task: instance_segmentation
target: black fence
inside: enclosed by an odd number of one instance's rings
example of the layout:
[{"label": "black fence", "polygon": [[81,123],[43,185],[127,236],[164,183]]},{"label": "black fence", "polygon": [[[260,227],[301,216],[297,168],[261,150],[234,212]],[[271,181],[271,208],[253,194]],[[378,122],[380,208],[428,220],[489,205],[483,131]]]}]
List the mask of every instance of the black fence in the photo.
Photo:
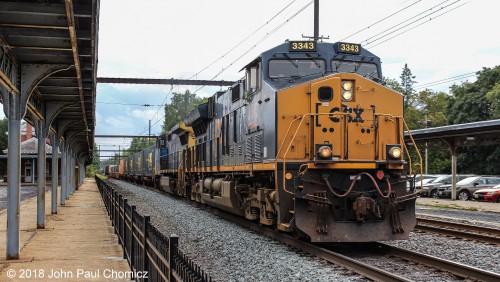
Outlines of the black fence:
[{"label": "black fence", "polygon": [[123,247],[124,257],[128,261],[132,271],[129,278],[139,281],[212,281],[212,277],[203,270],[178,249],[179,239],[178,235],[165,236],[154,226],[150,222],[150,217],[147,215],[141,216],[136,210],[134,205],[130,206],[125,198],[101,179],[96,176],[96,182],[120,243]]}]

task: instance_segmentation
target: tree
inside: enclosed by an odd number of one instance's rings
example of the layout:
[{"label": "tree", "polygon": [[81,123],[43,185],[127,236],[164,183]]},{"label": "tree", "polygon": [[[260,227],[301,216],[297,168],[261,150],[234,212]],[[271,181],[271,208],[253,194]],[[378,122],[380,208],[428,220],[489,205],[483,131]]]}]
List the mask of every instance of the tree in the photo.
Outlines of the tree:
[{"label": "tree", "polygon": [[181,121],[190,112],[198,105],[205,101],[203,98],[197,97],[195,93],[191,93],[188,89],[185,93],[174,93],[172,98],[170,104],[165,105],[165,118],[162,130],[162,132],[167,132],[174,126]]},{"label": "tree", "polygon": [[413,79],[415,79],[415,76],[413,76],[411,71],[407,64],[405,64],[400,77],[401,81],[402,93],[403,94],[405,99],[404,102],[404,109],[406,109],[414,104],[415,96],[415,91],[413,88],[413,84],[417,82]]},{"label": "tree", "polygon": [[94,142],[93,149],[92,164],[91,164],[86,167],[86,173],[87,177],[93,177],[99,170],[100,161],[100,157],[98,149],[96,144]]},{"label": "tree", "polygon": [[[477,80],[474,83],[466,82],[459,85],[455,85],[451,88],[453,96],[449,101],[448,106],[448,122],[451,124],[457,124],[488,120],[499,117],[498,107],[500,95],[500,65],[493,68],[484,68],[478,74]],[[498,165],[498,159],[500,159],[500,149],[497,145],[479,146],[461,148],[460,153],[457,158],[457,166],[460,172],[465,173],[488,174],[500,174],[500,168]]]},{"label": "tree", "polygon": [[478,77],[476,81],[472,83],[466,82],[459,85],[452,86],[451,91],[453,96],[448,105],[448,122],[451,124],[457,124],[481,121],[492,119],[495,114],[497,106],[492,104],[492,102],[497,102],[499,97],[495,94],[499,90],[497,85],[500,81],[500,65],[493,68],[483,68],[483,70],[477,73]]},{"label": "tree", "polygon": [[8,145],[8,134],[7,136],[8,128],[8,119],[4,118],[5,119],[0,120],[0,150],[2,150],[7,149]]},{"label": "tree", "polygon": [[[3,154],[3,150],[7,149],[8,145],[8,134],[7,136],[8,130],[8,119],[4,118],[5,119],[0,120],[0,150],[1,150],[0,154]],[[5,175],[6,171],[6,162],[0,162],[0,175]]]}]

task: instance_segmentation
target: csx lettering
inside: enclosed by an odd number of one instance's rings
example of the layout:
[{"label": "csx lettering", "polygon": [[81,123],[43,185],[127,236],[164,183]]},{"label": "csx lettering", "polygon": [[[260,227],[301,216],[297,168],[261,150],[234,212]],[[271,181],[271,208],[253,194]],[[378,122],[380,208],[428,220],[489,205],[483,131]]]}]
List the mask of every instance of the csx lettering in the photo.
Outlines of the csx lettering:
[{"label": "csx lettering", "polygon": [[[360,108],[356,108],[344,107],[343,112],[348,114],[347,116],[348,122],[355,122],[364,123],[364,120],[361,115],[364,111],[364,109]],[[336,112],[340,112],[340,108],[339,107],[335,107],[330,110],[330,114],[334,114]],[[340,119],[331,115],[330,118],[331,121],[336,123],[340,121]],[[355,115],[353,117],[352,113],[353,114]]]}]

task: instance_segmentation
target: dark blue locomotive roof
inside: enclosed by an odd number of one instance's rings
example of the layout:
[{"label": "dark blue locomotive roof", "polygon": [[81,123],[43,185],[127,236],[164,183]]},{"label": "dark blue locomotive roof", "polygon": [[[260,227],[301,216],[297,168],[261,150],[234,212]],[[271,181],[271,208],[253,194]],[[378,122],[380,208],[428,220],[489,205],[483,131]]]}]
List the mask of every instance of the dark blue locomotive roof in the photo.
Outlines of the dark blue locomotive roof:
[{"label": "dark blue locomotive roof", "polygon": [[[262,69],[263,79],[270,84],[276,89],[279,89],[304,82],[319,77],[335,73],[344,72],[354,72],[377,81],[381,80],[382,74],[380,58],[369,51],[363,48],[358,44],[354,44],[339,42],[334,43],[318,42],[312,50],[301,49],[300,51],[291,51],[291,45],[295,42],[291,41],[279,45],[264,52],[257,58],[244,67],[247,68],[262,62]],[[279,60],[289,61],[293,64],[294,60],[309,60],[315,63],[321,61],[325,68],[322,71],[304,76],[276,77],[272,77],[270,70],[270,61]],[[376,70],[376,75],[358,72],[362,65],[372,65]],[[354,52],[340,50],[344,45],[353,46],[358,49]],[[343,66],[352,65],[352,70],[342,70]]]}]

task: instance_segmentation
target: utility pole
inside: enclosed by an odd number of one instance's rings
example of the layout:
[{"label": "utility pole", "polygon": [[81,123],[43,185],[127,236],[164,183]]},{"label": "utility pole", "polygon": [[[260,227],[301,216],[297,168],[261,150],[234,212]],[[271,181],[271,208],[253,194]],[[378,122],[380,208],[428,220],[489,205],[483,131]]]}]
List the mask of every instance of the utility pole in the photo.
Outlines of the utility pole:
[{"label": "utility pole", "polygon": [[314,0],[314,34],[311,38],[311,36],[306,36],[302,35],[303,38],[313,39],[312,40],[317,43],[320,40],[325,39],[329,39],[329,37],[328,36],[324,37],[319,35],[319,0]]},{"label": "utility pole", "polygon": [[[425,146],[425,174],[428,174],[428,144],[426,141]],[[425,118],[424,123],[426,129],[429,127],[427,126],[431,124],[431,120],[428,120],[427,115],[428,114],[425,114]]]},{"label": "utility pole", "polygon": [[314,41],[317,42],[319,38],[319,0],[315,0],[314,3]]},{"label": "utility pole", "polygon": [[[149,120],[149,127],[148,136],[151,136],[151,120]],[[148,138],[148,147],[150,143],[150,138]]]}]

